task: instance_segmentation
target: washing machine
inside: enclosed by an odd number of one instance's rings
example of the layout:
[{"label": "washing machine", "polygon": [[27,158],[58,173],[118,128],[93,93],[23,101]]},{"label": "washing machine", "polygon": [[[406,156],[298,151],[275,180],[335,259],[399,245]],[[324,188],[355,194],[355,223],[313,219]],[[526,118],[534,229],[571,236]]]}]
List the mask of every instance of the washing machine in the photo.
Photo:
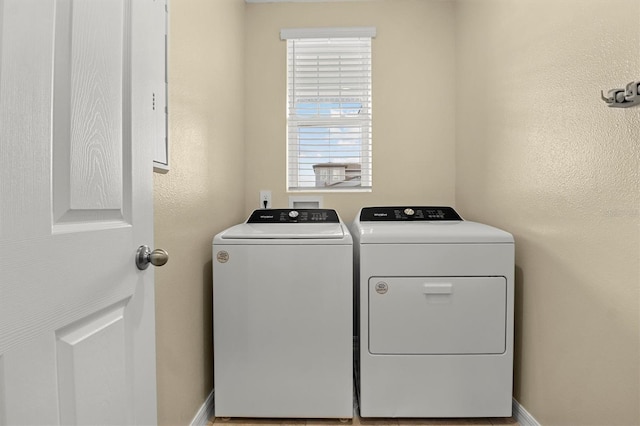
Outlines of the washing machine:
[{"label": "washing machine", "polygon": [[353,342],[352,329],[353,307],[353,242],[349,231],[334,209],[265,209],[254,211],[246,222],[232,227],[216,235],[213,240],[213,299],[214,383],[215,415],[219,417],[319,418],[353,418]]},{"label": "washing machine", "polygon": [[514,241],[511,234],[490,226],[463,220],[452,207],[405,206],[401,207],[368,207],[362,209],[352,225],[352,233],[354,240],[356,283],[358,296],[359,348],[357,361],[359,407],[361,417],[509,417],[512,413],[514,271]]}]

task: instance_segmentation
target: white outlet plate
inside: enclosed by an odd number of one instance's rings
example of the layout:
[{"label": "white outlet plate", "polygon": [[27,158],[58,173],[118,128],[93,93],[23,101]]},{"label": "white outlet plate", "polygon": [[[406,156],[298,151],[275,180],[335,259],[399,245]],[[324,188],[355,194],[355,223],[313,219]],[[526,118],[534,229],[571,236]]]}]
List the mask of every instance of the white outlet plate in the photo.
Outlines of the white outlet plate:
[{"label": "white outlet plate", "polygon": [[[259,196],[259,207],[262,208],[272,208],[272,204],[271,191],[269,190],[261,190]],[[266,201],[266,206],[265,204]]]}]

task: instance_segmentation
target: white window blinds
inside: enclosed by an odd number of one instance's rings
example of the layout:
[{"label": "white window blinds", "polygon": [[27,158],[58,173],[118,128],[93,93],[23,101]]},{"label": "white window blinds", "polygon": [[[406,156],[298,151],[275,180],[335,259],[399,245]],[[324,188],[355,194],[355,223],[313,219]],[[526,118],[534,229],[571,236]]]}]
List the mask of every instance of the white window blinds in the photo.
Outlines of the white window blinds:
[{"label": "white window blinds", "polygon": [[287,40],[287,168],[288,189],[292,191],[331,190],[370,190],[372,183],[371,150],[372,113],[371,104],[371,39],[375,34],[375,28],[325,28],[321,29],[300,29],[282,30],[281,37]]}]

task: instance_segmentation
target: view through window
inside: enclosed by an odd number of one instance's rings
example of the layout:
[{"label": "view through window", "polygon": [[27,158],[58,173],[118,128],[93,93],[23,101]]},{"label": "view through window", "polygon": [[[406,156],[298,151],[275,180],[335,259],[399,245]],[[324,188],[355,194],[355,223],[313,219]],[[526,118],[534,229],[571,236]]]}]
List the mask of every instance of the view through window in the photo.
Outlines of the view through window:
[{"label": "view through window", "polygon": [[371,129],[372,121],[371,98],[371,36],[361,37],[304,37],[287,39],[287,57],[288,67],[287,80],[288,96],[287,113],[288,189],[293,191],[300,190],[370,190],[372,181],[371,158]]}]

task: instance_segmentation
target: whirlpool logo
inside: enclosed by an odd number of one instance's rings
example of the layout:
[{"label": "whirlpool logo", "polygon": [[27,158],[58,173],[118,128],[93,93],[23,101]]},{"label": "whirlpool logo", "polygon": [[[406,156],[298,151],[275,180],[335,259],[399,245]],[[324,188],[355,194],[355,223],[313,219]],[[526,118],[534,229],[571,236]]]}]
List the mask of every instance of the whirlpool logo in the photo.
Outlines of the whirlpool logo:
[{"label": "whirlpool logo", "polygon": [[217,252],[216,258],[219,263],[226,263],[229,259],[229,253],[226,251],[222,250]]},{"label": "whirlpool logo", "polygon": [[382,281],[375,283],[375,291],[379,294],[386,294],[388,290],[388,285],[386,282]]}]

